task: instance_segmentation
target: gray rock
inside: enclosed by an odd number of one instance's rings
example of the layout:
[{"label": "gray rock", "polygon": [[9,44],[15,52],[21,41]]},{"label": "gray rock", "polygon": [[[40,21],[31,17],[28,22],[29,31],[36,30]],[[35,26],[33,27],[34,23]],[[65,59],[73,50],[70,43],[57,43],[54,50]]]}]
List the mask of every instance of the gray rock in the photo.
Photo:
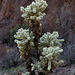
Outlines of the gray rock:
[{"label": "gray rock", "polygon": [[4,73],[2,72],[0,72],[0,75],[4,75]]}]

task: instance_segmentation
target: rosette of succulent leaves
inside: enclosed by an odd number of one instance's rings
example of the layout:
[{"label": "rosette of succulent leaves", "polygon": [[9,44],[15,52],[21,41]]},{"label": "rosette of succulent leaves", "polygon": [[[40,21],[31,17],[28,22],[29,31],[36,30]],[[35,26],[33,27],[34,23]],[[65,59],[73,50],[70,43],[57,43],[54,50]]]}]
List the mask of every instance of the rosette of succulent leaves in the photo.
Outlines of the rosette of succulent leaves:
[{"label": "rosette of succulent leaves", "polygon": [[17,31],[19,32],[15,32],[17,33],[13,36],[16,38],[15,41],[17,44],[17,46],[19,49],[21,57],[26,58],[28,58],[30,54],[31,51],[30,51],[34,46],[34,45],[33,41],[34,37],[32,33],[33,32],[29,33],[29,29],[24,29],[22,28]]},{"label": "rosette of succulent leaves", "polygon": [[63,39],[58,39],[59,35],[57,31],[56,33],[55,30],[52,34],[48,32],[43,35],[40,39],[39,46],[40,44],[40,53],[41,51],[40,62],[39,60],[36,64],[36,62],[33,64],[31,64],[32,68],[32,71],[37,69],[39,72],[42,72],[46,74],[46,73],[52,69],[56,69],[54,68],[62,63],[64,62],[62,60],[58,60],[58,57],[61,52],[63,52],[63,49],[60,48],[62,44],[60,43],[65,40]]}]

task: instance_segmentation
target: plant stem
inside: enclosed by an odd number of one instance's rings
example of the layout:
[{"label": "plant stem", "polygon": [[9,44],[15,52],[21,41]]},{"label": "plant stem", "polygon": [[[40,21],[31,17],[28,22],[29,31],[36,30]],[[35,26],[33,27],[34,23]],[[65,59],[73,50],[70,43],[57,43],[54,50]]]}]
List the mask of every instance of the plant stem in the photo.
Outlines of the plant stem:
[{"label": "plant stem", "polygon": [[39,61],[39,55],[40,57],[39,50],[39,45],[38,47],[39,38],[41,34],[41,30],[40,21],[36,20],[31,20],[29,25],[30,29],[33,33],[35,37],[34,39],[34,43],[37,54],[37,57]]}]

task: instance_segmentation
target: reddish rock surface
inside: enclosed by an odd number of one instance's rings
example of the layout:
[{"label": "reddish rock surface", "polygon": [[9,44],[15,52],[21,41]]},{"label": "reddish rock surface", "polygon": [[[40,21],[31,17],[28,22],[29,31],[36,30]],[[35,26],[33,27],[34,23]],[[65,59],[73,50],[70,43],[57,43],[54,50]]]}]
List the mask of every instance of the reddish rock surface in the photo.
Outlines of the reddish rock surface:
[{"label": "reddish rock surface", "polygon": [[[41,22],[42,22],[43,26],[43,32],[45,32],[50,31],[48,32],[58,31],[60,35],[60,38],[64,38],[65,40],[63,44],[64,53],[63,51],[62,56],[64,55],[63,59],[64,58],[68,60],[68,58],[70,62],[74,60],[75,60],[74,56],[75,58],[75,20],[74,22],[75,18],[75,0],[46,0],[48,4],[48,6],[46,10],[45,11],[47,15],[45,16],[44,17]],[[0,37],[1,37],[8,32],[8,30],[12,28],[18,24],[23,24],[24,22],[23,18],[21,18],[21,14],[22,14],[20,11],[20,6],[24,6],[25,7],[33,1],[34,0],[0,0]]]}]

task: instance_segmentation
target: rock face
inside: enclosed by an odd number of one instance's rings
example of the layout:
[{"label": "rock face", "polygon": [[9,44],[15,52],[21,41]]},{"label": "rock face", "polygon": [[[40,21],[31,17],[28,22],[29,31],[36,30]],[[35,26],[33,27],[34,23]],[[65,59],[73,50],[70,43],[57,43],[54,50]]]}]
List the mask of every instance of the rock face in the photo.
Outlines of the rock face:
[{"label": "rock face", "polygon": [[55,69],[54,73],[51,75],[75,75],[75,65],[71,65],[71,66],[64,67],[60,67],[59,69],[59,67]]},{"label": "rock face", "polygon": [[[16,65],[20,62],[18,61],[20,56],[19,55],[19,51],[15,48],[8,47],[3,45],[1,46],[0,44],[0,67],[4,68],[7,69],[5,68],[10,68],[16,66],[18,66]],[[1,68],[0,70],[1,72]]]},{"label": "rock face", "polygon": [[[63,51],[62,56],[62,57],[70,61],[71,62],[75,60],[74,56],[75,58],[75,20],[74,22],[75,18],[75,0],[46,0],[48,4],[48,6],[46,10],[45,9],[45,13],[48,15],[44,16],[44,17],[41,22],[42,22],[43,26],[43,30],[42,28],[43,33],[49,31],[49,32],[58,31],[60,35],[60,38],[64,38],[65,40],[63,44],[64,53]],[[25,7],[33,1],[34,0],[0,0],[0,37],[1,37],[6,34],[8,33],[6,32],[10,31],[8,30],[14,27],[18,24],[23,24],[24,22],[23,18],[21,18],[21,14],[22,14],[20,11],[20,6],[24,6]]]}]

